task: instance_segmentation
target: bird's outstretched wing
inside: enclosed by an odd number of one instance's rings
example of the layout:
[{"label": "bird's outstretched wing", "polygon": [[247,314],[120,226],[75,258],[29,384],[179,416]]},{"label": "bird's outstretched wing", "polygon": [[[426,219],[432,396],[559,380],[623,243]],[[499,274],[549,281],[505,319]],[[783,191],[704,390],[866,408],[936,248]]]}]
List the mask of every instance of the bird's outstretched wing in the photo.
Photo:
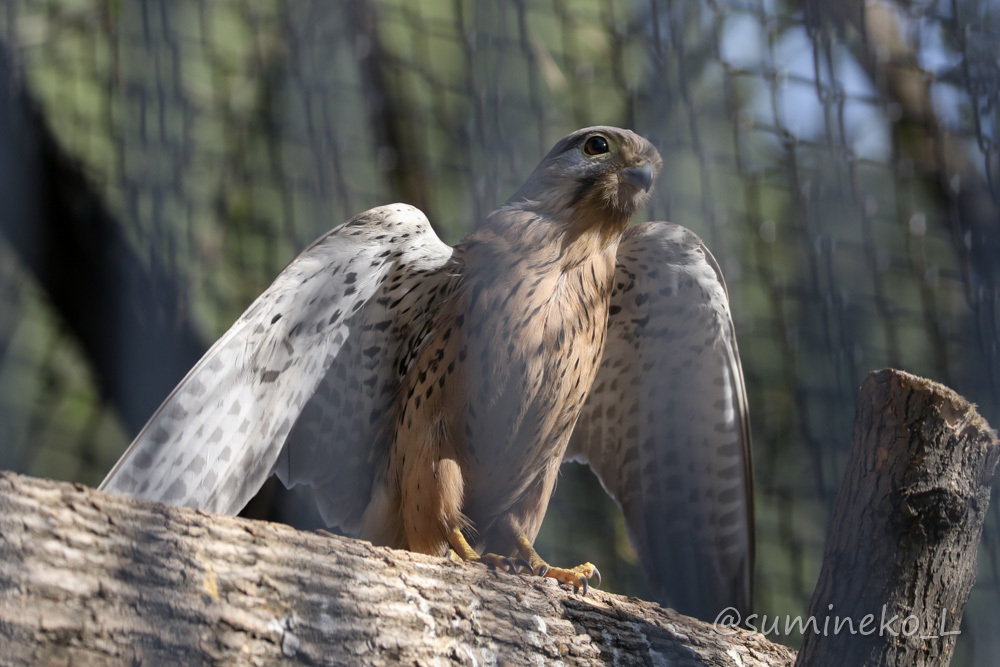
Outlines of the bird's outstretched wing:
[{"label": "bird's outstretched wing", "polygon": [[729,605],[744,611],[751,605],[753,553],[753,505],[749,421],[743,376],[735,339],[725,284],[716,262],[697,236],[680,225],[649,222],[629,229],[620,244],[605,353],[591,392],[575,430],[566,458],[588,462],[606,489],[622,508],[630,535],[657,596],[680,612],[710,620]]},{"label": "bird's outstretched wing", "polygon": [[330,523],[337,523],[363,510],[371,491],[372,448],[403,366],[409,363],[408,350],[430,317],[448,279],[444,268],[453,250],[440,241],[419,209],[396,203],[367,211],[321,237],[286,267],[272,284],[210,349],[167,398],[100,486],[106,490],[226,514],[238,513],[273,471],[287,484],[309,482],[321,485],[334,471],[352,481],[353,499]]}]

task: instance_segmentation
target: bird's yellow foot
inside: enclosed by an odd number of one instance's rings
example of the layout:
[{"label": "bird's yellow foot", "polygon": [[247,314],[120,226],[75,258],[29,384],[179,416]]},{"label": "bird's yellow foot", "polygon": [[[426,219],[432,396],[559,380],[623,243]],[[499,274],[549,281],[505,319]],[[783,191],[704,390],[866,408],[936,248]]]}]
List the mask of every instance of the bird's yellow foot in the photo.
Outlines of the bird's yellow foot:
[{"label": "bird's yellow foot", "polygon": [[499,568],[517,575],[519,567],[533,570],[528,562],[518,558],[513,559],[492,553],[478,554],[468,543],[460,529],[454,528],[449,535],[449,542],[452,548],[448,552],[448,558],[462,562],[476,562],[484,564],[494,569]]},{"label": "bird's yellow foot", "polygon": [[588,562],[570,569],[554,567],[550,566],[546,561],[539,556],[525,536],[519,536],[517,542],[522,555],[535,575],[553,578],[562,583],[572,585],[574,592],[582,588],[582,595],[586,595],[589,589],[589,582],[590,578],[596,578],[595,587],[599,588],[601,584],[601,574],[597,567]]},{"label": "bird's yellow foot", "polygon": [[449,542],[452,548],[448,550],[448,558],[461,562],[476,562],[485,564],[490,567],[503,569],[515,574],[523,568],[538,576],[551,577],[564,584],[572,585],[575,591],[582,589],[582,595],[586,595],[589,589],[589,579],[596,578],[595,587],[601,587],[601,575],[597,567],[588,562],[570,569],[551,566],[537,554],[525,536],[518,536],[517,543],[523,558],[512,558],[491,553],[479,554],[469,545],[460,529],[456,528],[449,533]]}]

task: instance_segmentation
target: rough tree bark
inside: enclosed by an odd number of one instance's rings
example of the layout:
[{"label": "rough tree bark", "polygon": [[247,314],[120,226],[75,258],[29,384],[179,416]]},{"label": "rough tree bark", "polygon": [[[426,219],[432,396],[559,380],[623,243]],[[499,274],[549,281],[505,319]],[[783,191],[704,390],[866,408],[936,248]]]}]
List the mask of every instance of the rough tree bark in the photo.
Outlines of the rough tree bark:
[{"label": "rough tree bark", "polygon": [[290,659],[305,664],[428,664],[437,659],[460,664],[540,664],[558,660],[569,665],[617,660],[621,664],[721,665],[792,665],[794,652],[742,629],[723,636],[707,624],[645,602],[593,590],[584,598],[558,587],[554,581],[489,571],[482,567],[378,547],[356,540],[297,531],[284,525],[220,516],[102,493],[80,486],[0,472],[0,662],[6,665],[73,664],[271,664]]},{"label": "rough tree bark", "polygon": [[[102,493],[81,486],[0,473],[0,661],[4,664],[272,664],[290,659],[305,664],[487,663],[536,664],[559,661],[565,664],[792,665],[796,654],[756,633],[730,629],[727,633],[653,604],[597,591],[581,598],[548,580],[491,571],[438,558],[374,547],[366,542],[297,531],[287,526],[220,516]],[[928,641],[919,637],[928,628],[939,631],[941,615],[947,611],[946,632],[958,627],[974,577],[976,550],[1000,449],[994,433],[968,402],[943,386],[894,370],[871,374],[862,389],[848,471],[841,491],[822,573],[810,610],[821,630],[828,615],[832,620],[826,636],[808,633],[797,664],[902,665],[948,664],[955,636]],[[869,635],[834,630],[834,617],[851,618],[857,630],[866,614],[879,615],[883,603],[898,635],[879,630],[878,616],[869,623]],[[901,630],[911,614],[920,631],[907,638]]]},{"label": "rough tree bark", "polygon": [[855,665],[947,665],[953,653],[965,605],[975,580],[977,552],[1000,450],[996,434],[967,400],[942,385],[892,369],[869,374],[859,397],[848,467],[840,490],[820,576],[808,610],[820,632],[806,632],[796,665],[832,664]]}]

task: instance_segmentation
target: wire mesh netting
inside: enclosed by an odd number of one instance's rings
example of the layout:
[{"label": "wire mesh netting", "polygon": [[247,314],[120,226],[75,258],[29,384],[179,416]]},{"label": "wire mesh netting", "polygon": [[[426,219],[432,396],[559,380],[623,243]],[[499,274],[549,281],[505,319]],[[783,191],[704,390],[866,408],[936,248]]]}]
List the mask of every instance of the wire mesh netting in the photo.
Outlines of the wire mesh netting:
[{"label": "wire mesh netting", "polygon": [[[703,236],[726,274],[751,402],[758,506],[757,610],[770,615],[804,613],[819,569],[827,523],[844,467],[857,389],[869,370],[896,367],[943,382],[976,403],[991,424],[1000,422],[998,147],[1000,87],[1000,4],[987,0],[864,2],[525,0],[496,3],[395,0],[383,2],[4,0],[0,3],[0,39],[10,72],[7,96],[23,88],[122,238],[113,258],[128,256],[150,279],[152,293],[110,281],[74,300],[58,297],[62,283],[88,284],[72,261],[44,261],[8,227],[0,238],[0,467],[96,485],[193,359],[143,348],[126,330],[101,338],[139,306],[153,305],[145,323],[171,337],[187,326],[203,350],[311,239],[367,207],[402,200],[423,208],[445,241],[454,242],[512,193],[557,138],[580,126],[608,124],[632,128],[656,144],[665,162],[647,218],[677,221]],[[645,589],[620,518],[588,472],[567,467],[538,546],[561,563],[585,555],[606,570],[613,591],[642,594]],[[1000,648],[994,626],[1000,611],[1000,513],[995,492],[980,551],[980,576],[962,624],[956,664],[990,665]],[[59,191],[69,203],[63,223],[89,238],[72,214],[87,198]],[[73,257],[94,250],[86,241],[73,247]]]}]

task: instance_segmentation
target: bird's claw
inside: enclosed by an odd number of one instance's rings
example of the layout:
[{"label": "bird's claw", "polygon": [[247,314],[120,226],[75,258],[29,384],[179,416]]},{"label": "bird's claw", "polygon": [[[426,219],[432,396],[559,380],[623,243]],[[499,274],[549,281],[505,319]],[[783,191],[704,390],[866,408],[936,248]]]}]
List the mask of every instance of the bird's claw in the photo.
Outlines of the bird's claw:
[{"label": "bird's claw", "polygon": [[588,562],[573,568],[565,568],[551,567],[544,563],[538,568],[544,572],[539,575],[553,578],[564,584],[572,585],[575,592],[581,589],[584,597],[590,588],[589,579],[596,578],[595,588],[599,588],[601,584],[601,574],[597,567]]},{"label": "bird's claw", "polygon": [[449,543],[451,547],[447,552],[447,557],[458,562],[475,562],[483,564],[492,569],[500,569],[517,575],[522,567],[532,571],[530,563],[524,559],[517,557],[513,558],[492,553],[479,554],[471,547],[459,528],[454,528],[449,535]]},{"label": "bird's claw", "polygon": [[575,592],[582,589],[582,595],[586,595],[590,586],[589,579],[596,578],[595,586],[599,588],[602,580],[600,572],[597,567],[588,562],[571,569],[552,567],[538,555],[527,538],[522,535],[517,538],[518,549],[522,557],[511,557],[490,553],[478,554],[468,543],[460,529],[454,528],[449,535],[450,548],[446,555],[453,560],[482,563],[492,569],[501,569],[516,575],[521,568],[537,576],[553,578],[564,584],[572,585]]},{"label": "bird's claw", "polygon": [[512,560],[511,558],[491,553],[486,553],[478,557],[475,561],[486,565],[491,569],[501,569],[513,574],[518,574],[518,563],[521,559]]},{"label": "bird's claw", "polygon": [[535,573],[530,563],[526,560],[522,558],[518,557],[513,559],[514,564],[519,568],[523,568],[530,572]]},{"label": "bird's claw", "polygon": [[526,536],[522,535],[517,538],[518,548],[524,558],[529,564],[529,569],[537,576],[553,578],[564,584],[572,585],[575,592],[582,588],[582,595],[586,595],[589,589],[589,582],[590,578],[596,578],[595,588],[601,586],[601,574],[596,566],[588,562],[571,569],[554,567],[550,566],[535,550]]}]

